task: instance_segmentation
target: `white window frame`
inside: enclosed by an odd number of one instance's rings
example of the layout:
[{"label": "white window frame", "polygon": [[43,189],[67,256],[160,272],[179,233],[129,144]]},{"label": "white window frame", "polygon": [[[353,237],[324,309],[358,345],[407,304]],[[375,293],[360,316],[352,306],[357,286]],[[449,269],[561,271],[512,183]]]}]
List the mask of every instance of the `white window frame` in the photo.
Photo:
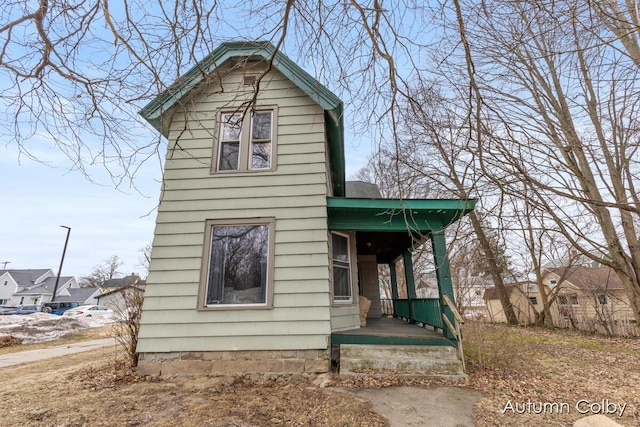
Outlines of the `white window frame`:
[{"label": "white window frame", "polygon": [[[349,305],[354,303],[353,276],[353,266],[351,242],[351,236],[347,234],[332,231],[330,234],[331,238],[331,271],[332,287],[331,285],[332,300],[334,305]],[[345,268],[344,265],[336,265],[336,263],[341,264],[345,263],[341,261],[337,261],[334,257],[333,248],[333,236],[336,235],[345,238],[347,242],[347,264],[346,268],[348,273],[347,276],[349,283],[348,282],[349,296],[345,299],[336,299],[335,289],[335,279],[334,268]]]},{"label": "white window frame", "polygon": [[[274,242],[275,218],[251,218],[247,219],[215,220],[207,220],[205,224],[205,238],[201,271],[201,277],[199,289],[199,310],[232,310],[255,309],[271,309],[273,306],[273,288]],[[209,290],[209,276],[212,244],[211,240],[213,231],[215,227],[223,227],[225,226],[268,226],[268,232],[266,278],[265,301],[260,303],[233,303],[207,304],[207,294]]]},{"label": "white window frame", "polygon": [[[219,173],[267,172],[276,170],[277,150],[277,134],[278,108],[275,104],[266,106],[260,106],[253,109],[238,108],[234,109],[224,109],[219,111],[217,115],[216,135],[214,147],[214,154],[212,164],[212,172]],[[256,114],[267,113],[271,113],[270,163],[269,168],[257,168],[252,166],[252,157],[253,144],[267,141],[268,140],[253,141],[253,119]],[[237,115],[242,117],[238,146],[238,164],[236,169],[221,169],[221,163],[223,147],[225,141],[223,141],[223,127],[226,117]]]}]

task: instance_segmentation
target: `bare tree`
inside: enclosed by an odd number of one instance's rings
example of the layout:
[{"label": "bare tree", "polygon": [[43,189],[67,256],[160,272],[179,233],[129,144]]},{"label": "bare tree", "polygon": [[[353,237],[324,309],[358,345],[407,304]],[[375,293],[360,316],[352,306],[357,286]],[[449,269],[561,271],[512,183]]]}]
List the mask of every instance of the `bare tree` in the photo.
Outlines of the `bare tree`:
[{"label": "bare tree", "polygon": [[123,263],[117,255],[113,255],[99,265],[96,265],[90,275],[84,276],[80,279],[80,287],[91,287],[102,286],[105,281],[122,276],[122,274],[118,269]]},{"label": "bare tree", "polygon": [[[250,0],[232,5],[214,0],[177,1],[173,2],[132,0],[122,3],[86,0],[72,6],[64,2],[30,2],[19,0],[0,4],[0,77],[8,83],[0,88],[0,102],[4,113],[0,132],[25,155],[38,159],[38,147],[55,145],[71,159],[74,168],[91,178],[92,166],[101,164],[109,171],[115,184],[120,185],[134,177],[141,162],[159,156],[164,140],[148,130],[137,115],[138,110],[211,52],[223,41],[243,39],[270,41],[276,49],[296,54],[303,65],[313,68],[314,75],[337,91],[350,95],[352,105],[358,105],[360,127],[365,130],[372,121],[394,121],[392,107],[401,95],[410,69],[424,66],[412,59],[432,38],[424,30],[434,18],[429,6],[418,0],[406,0],[386,4],[382,1],[312,2]],[[408,59],[408,69],[403,62],[396,65],[396,56]]]},{"label": "bare tree", "polygon": [[[640,322],[640,263],[638,175],[638,81],[638,12],[633,2],[582,2],[575,0],[514,2],[506,0],[459,0],[432,5],[419,0],[383,1],[308,2],[248,0],[226,9],[222,2],[201,0],[172,2],[134,0],[116,5],[107,1],[84,1],[72,7],[64,2],[29,3],[24,0],[0,4],[0,81],[9,82],[0,89],[1,134],[27,156],[37,157],[38,144],[54,144],[72,160],[75,168],[90,176],[90,165],[103,164],[110,172],[116,186],[134,177],[140,162],[157,156],[164,140],[148,135],[136,112],[222,42],[238,38],[271,41],[277,50],[297,54],[300,63],[357,109],[351,118],[359,130],[373,128],[373,137],[400,161],[410,154],[402,150],[403,113],[424,114],[415,82],[436,80],[455,107],[448,145],[420,146],[423,154],[436,152],[439,163],[429,165],[434,170],[455,171],[449,176],[434,174],[456,198],[481,197],[484,211],[496,212],[496,227],[503,228],[505,197],[523,198],[523,184],[531,207],[547,214],[563,237],[585,255],[614,268],[621,277],[637,318]],[[482,221],[473,213],[469,216],[490,266],[493,279],[500,284],[500,269],[489,239],[482,236]],[[412,165],[398,161],[390,165],[390,174],[399,182]],[[610,257],[598,257],[593,249],[604,246]],[[446,129],[435,118],[430,120],[441,133]],[[504,293],[500,292],[502,303],[509,304]]]},{"label": "bare tree", "polygon": [[145,278],[148,273],[148,271],[151,259],[152,245],[150,242],[138,251],[142,254],[139,259],[138,266],[142,268],[141,277]]},{"label": "bare tree", "polygon": [[[477,107],[472,124],[485,141],[479,152],[483,174],[501,188],[504,194],[520,195],[522,182],[529,188],[527,194],[532,205],[546,213],[566,238],[586,256],[613,268],[621,277],[637,318],[640,319],[640,244],[637,233],[639,206],[636,188],[639,169],[637,151],[638,74],[639,70],[619,42],[601,43],[611,33],[587,4],[575,1],[515,3],[498,0],[484,2],[480,5],[458,2],[459,36],[465,40],[466,68]],[[594,249],[604,246],[610,258],[599,257]]]}]

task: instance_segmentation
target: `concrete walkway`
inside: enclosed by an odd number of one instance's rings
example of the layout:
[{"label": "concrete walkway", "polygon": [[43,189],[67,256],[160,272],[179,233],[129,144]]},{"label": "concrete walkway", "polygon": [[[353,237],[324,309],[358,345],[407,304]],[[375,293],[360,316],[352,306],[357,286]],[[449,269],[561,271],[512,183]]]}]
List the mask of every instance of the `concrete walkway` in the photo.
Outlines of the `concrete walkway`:
[{"label": "concrete walkway", "polygon": [[103,347],[116,345],[115,338],[107,338],[105,339],[99,339],[49,347],[42,349],[31,350],[1,355],[0,356],[0,369],[4,368],[38,361],[92,350]]},{"label": "concrete walkway", "polygon": [[370,401],[373,410],[386,418],[392,427],[471,427],[475,425],[472,418],[473,406],[481,396],[480,392],[459,387],[439,387],[431,389],[425,389],[406,386],[402,387],[392,387],[377,389],[371,389],[349,390],[348,392]]}]

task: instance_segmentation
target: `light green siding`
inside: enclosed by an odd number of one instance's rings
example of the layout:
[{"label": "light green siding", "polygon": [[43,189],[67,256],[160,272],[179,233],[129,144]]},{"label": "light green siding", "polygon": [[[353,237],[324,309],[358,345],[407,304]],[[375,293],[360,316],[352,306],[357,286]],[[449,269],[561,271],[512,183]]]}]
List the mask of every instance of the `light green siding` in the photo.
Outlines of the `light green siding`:
[{"label": "light green siding", "polygon": [[[325,139],[323,110],[281,74],[272,71],[262,82],[257,105],[278,105],[275,171],[212,173],[213,152],[217,113],[224,108],[237,107],[251,95],[242,88],[243,72],[237,71],[224,76],[224,93],[218,92],[221,84],[212,82],[188,101],[188,111],[175,111],[172,118],[168,150],[138,344],[138,352],[257,350],[286,349],[327,349],[331,323],[326,198],[330,187],[325,162],[327,152]],[[201,310],[198,301],[205,236],[205,221],[243,218],[275,218],[273,270],[273,309]]]}]

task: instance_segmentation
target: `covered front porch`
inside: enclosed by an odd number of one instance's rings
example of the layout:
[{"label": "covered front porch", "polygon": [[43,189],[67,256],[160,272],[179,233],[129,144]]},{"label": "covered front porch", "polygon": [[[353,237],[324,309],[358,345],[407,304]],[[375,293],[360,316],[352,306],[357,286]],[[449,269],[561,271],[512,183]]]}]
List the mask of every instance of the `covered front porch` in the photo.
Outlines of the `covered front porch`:
[{"label": "covered front porch", "polygon": [[[328,221],[330,231],[355,232],[358,264],[359,293],[372,301],[371,312],[364,327],[332,332],[331,346],[359,345],[394,346],[441,346],[457,348],[459,340],[455,307],[455,298],[449,268],[444,232],[447,227],[472,210],[476,200],[458,200],[424,199],[419,200],[340,198],[328,198]],[[413,264],[413,251],[427,242],[431,242],[438,293],[430,298],[418,298],[416,290],[416,276]],[[391,305],[383,310],[378,282],[378,267],[381,263],[389,266]]]}]

